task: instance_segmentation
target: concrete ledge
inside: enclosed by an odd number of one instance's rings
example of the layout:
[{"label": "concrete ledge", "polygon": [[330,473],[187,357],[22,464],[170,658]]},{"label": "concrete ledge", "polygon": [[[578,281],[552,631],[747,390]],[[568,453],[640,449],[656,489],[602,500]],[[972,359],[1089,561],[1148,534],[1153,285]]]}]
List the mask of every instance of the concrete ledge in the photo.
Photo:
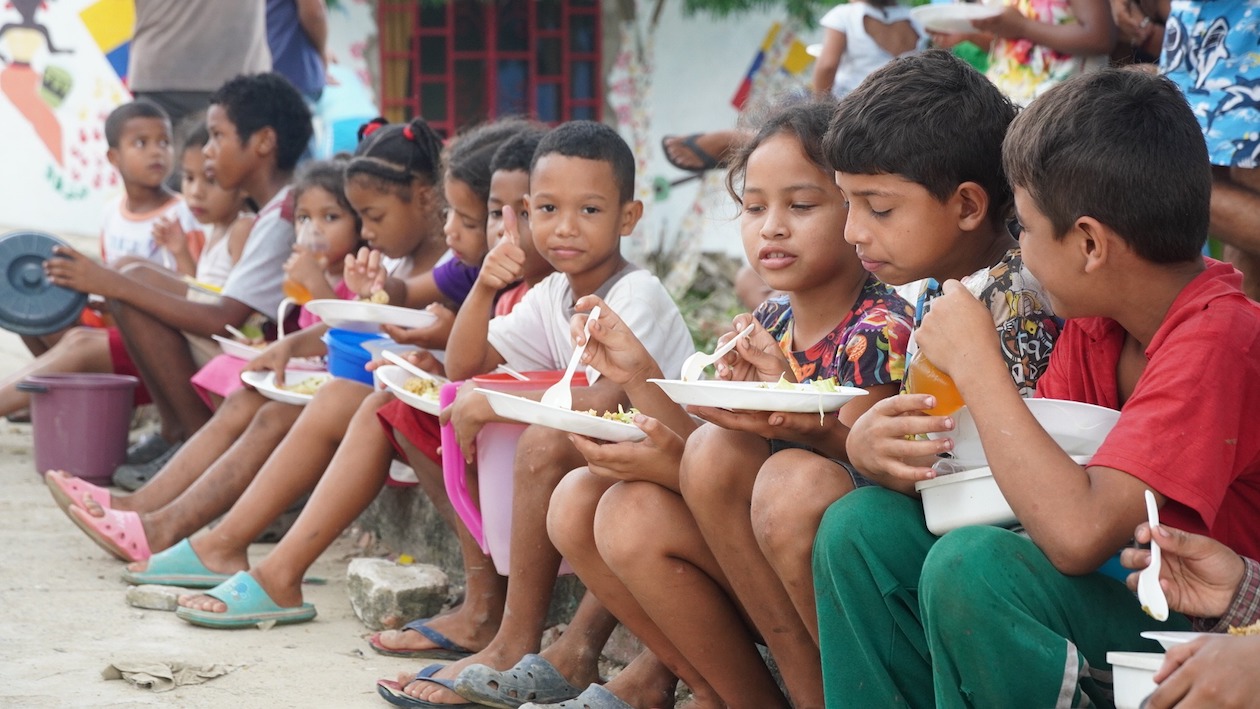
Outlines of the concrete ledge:
[{"label": "concrete ledge", "polygon": [[[409,554],[419,562],[436,566],[446,573],[451,584],[453,597],[462,597],[465,578],[457,539],[443,521],[419,486],[407,487],[386,487],[358,520],[359,527],[376,535],[385,547],[395,552]],[[546,623],[549,627],[569,623],[585,589],[575,575],[558,577]],[[641,650],[641,644],[620,626],[604,649],[605,655],[614,662],[626,664]]]}]

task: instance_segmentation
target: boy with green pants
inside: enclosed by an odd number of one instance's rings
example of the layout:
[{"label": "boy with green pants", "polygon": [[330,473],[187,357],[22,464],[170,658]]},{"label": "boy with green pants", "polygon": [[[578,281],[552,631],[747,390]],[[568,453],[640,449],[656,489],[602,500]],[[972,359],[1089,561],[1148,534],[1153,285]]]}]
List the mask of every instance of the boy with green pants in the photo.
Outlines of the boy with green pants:
[{"label": "boy with green pants", "polygon": [[[1138,635],[1143,629],[1187,629],[1188,621],[1176,613],[1166,624],[1151,620],[1121,582],[1095,571],[1129,541],[1136,525],[1145,518],[1144,489],[1153,490],[1165,523],[1212,537],[1249,557],[1260,551],[1260,434],[1248,410],[1260,397],[1260,308],[1242,294],[1237,270],[1199,255],[1207,231],[1211,181],[1204,142],[1185,100],[1167,80],[1129,72],[1103,71],[1072,79],[1044,94],[1016,119],[1004,142],[1003,163],[1014,189],[1025,263],[1045,288],[1057,313],[1069,319],[1047,371],[1038,383],[1038,395],[1121,409],[1120,419],[1087,467],[1078,465],[1061,449],[1020,401],[1003,364],[987,311],[957,282],[947,282],[915,337],[925,356],[955,382],[975,421],[995,479],[1027,534],[991,527],[966,527],[936,539],[926,530],[918,500],[882,487],[863,488],[839,500],[827,511],[814,546],[814,565],[828,706],[1109,706],[1112,702],[1107,651],[1158,649]],[[850,454],[864,446],[866,461],[906,484],[931,475],[901,460],[915,442],[891,443],[896,426],[884,425],[849,438]],[[915,425],[926,430],[948,430],[948,417],[929,417]],[[895,418],[873,408],[867,415]]]}]

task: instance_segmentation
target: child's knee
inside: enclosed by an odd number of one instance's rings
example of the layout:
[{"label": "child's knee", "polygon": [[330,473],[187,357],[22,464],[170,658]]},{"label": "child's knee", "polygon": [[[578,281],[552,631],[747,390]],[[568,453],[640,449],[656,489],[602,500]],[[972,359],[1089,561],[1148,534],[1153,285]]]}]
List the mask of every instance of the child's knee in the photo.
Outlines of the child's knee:
[{"label": "child's knee", "polygon": [[954,530],[941,537],[932,547],[924,561],[920,582],[920,604],[925,620],[951,618],[974,618],[977,614],[988,616],[995,605],[1001,605],[1018,598],[1021,589],[1039,587],[1038,572],[1021,560],[1029,552],[1038,553],[1030,541],[1001,528],[986,526],[972,526]]},{"label": "child's knee", "polygon": [[518,441],[515,459],[515,475],[524,477],[531,486],[545,485],[551,490],[572,469],[583,462],[565,432],[542,426],[531,425],[526,428]]},{"label": "child's knee", "polygon": [[607,481],[591,473],[585,468],[579,468],[572,471],[561,480],[552,495],[548,511],[547,523],[548,533],[553,543],[564,554],[569,555],[567,548],[584,539],[590,539],[593,533],[595,513],[601,497],[608,488]]},{"label": "child's knee", "polygon": [[620,482],[611,487],[600,499],[595,516],[594,528],[596,543],[600,553],[611,566],[623,566],[651,553],[662,541],[662,536],[667,529],[666,520],[662,519],[663,496],[669,494],[665,489],[652,483],[640,482]]},{"label": "child's knee", "polygon": [[[751,451],[749,434],[728,430],[712,424],[705,424],[692,433],[687,439],[680,468],[679,487],[689,505],[718,504],[743,496],[748,490],[742,485],[734,485],[735,477],[748,468]],[[765,443],[764,439],[756,438],[757,446]],[[752,473],[757,471],[753,466]]]},{"label": "child's knee", "polygon": [[817,531],[819,520],[828,507],[839,495],[830,477],[841,475],[847,476],[847,471],[837,464],[809,451],[798,449],[789,449],[773,454],[761,468],[754,483],[751,505],[751,515],[754,531],[764,549],[788,549],[811,543]]},{"label": "child's knee", "polygon": [[248,433],[278,440],[284,436],[291,428],[293,423],[297,418],[301,410],[294,406],[273,401],[268,401],[258,409],[248,428]]}]

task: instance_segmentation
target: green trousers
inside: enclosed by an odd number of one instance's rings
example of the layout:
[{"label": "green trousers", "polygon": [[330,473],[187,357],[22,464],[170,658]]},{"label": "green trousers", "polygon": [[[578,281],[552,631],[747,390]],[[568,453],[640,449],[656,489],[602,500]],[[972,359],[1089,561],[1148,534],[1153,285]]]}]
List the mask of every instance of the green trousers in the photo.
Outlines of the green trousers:
[{"label": "green trousers", "polygon": [[1060,574],[1030,539],[997,527],[966,527],[937,538],[926,529],[919,501],[879,487],[857,489],[832,505],[824,516],[815,544],[813,561],[827,707],[1048,707],[1111,706],[1111,672],[1106,660],[1107,651],[1160,651],[1159,645],[1138,635],[1145,630],[1187,630],[1189,621],[1180,614],[1161,624],[1144,614],[1132,593],[1120,582],[1098,573],[1075,577]]}]

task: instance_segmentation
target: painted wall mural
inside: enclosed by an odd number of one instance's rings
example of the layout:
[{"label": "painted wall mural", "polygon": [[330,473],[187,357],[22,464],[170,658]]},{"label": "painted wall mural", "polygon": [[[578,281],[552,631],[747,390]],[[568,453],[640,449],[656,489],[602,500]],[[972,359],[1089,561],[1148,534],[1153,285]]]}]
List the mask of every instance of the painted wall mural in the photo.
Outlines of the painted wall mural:
[{"label": "painted wall mural", "polygon": [[105,202],[118,188],[118,177],[107,161],[103,121],[116,105],[131,98],[125,88],[126,53],[134,20],[132,0],[10,0],[0,11],[0,134],[6,160],[0,178],[0,225],[95,234]]}]

